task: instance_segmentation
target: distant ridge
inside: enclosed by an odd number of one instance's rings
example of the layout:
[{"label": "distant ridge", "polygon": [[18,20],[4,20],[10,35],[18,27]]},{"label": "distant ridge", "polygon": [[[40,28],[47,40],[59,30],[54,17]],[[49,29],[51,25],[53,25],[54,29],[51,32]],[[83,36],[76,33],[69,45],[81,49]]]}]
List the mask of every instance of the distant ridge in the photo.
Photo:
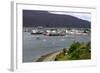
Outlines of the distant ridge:
[{"label": "distant ridge", "polygon": [[30,10],[23,10],[23,26],[26,27],[36,27],[40,26],[47,27],[65,27],[80,28],[90,28],[91,26],[91,22],[84,20],[78,18],[70,15],[66,15],[52,14],[47,11],[40,11],[34,10],[36,11]]}]

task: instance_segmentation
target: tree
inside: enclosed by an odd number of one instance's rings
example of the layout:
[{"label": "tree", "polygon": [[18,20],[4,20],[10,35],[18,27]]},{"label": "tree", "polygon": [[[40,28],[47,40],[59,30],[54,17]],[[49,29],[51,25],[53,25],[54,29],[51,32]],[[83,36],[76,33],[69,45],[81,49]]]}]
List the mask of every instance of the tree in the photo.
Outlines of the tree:
[{"label": "tree", "polygon": [[80,44],[79,42],[73,42],[68,51],[68,54],[72,53],[72,52],[78,48]]}]

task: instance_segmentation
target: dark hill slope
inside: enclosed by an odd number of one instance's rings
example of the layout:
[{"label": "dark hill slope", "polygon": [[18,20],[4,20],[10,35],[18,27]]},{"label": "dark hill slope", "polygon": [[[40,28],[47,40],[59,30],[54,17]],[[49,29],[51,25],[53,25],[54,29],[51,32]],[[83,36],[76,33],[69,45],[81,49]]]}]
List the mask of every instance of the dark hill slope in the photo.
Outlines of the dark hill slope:
[{"label": "dark hill slope", "polygon": [[91,24],[89,21],[83,20],[70,15],[66,15],[52,14],[47,12],[49,11],[37,11],[27,10],[23,10],[23,26],[26,27],[35,27],[39,26],[48,27],[67,27],[82,28],[90,28],[90,24]]}]

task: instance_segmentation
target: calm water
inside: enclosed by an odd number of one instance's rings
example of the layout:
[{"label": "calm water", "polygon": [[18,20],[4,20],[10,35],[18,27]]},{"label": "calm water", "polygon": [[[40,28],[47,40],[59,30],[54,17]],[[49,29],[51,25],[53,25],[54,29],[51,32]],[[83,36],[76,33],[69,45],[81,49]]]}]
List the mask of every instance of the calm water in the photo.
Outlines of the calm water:
[{"label": "calm water", "polygon": [[[51,36],[37,35],[32,35],[28,32],[23,32],[23,62],[31,62],[35,61],[42,55],[44,55],[51,52],[64,48],[68,48],[73,41],[87,42],[90,41],[90,35],[73,35],[59,36]],[[39,39],[36,38],[39,37]]]}]

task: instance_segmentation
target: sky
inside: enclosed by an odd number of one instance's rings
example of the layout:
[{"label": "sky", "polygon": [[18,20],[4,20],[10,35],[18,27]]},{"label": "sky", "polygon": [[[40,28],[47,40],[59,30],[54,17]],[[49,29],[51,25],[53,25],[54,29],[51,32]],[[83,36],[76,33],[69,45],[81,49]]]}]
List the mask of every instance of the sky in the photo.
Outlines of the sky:
[{"label": "sky", "polygon": [[59,14],[63,15],[61,14],[65,15],[69,15],[74,16],[81,19],[89,21],[91,21],[91,14],[89,13],[78,13],[74,12],[76,13],[72,12],[57,12],[49,11],[49,13],[55,14]]}]

